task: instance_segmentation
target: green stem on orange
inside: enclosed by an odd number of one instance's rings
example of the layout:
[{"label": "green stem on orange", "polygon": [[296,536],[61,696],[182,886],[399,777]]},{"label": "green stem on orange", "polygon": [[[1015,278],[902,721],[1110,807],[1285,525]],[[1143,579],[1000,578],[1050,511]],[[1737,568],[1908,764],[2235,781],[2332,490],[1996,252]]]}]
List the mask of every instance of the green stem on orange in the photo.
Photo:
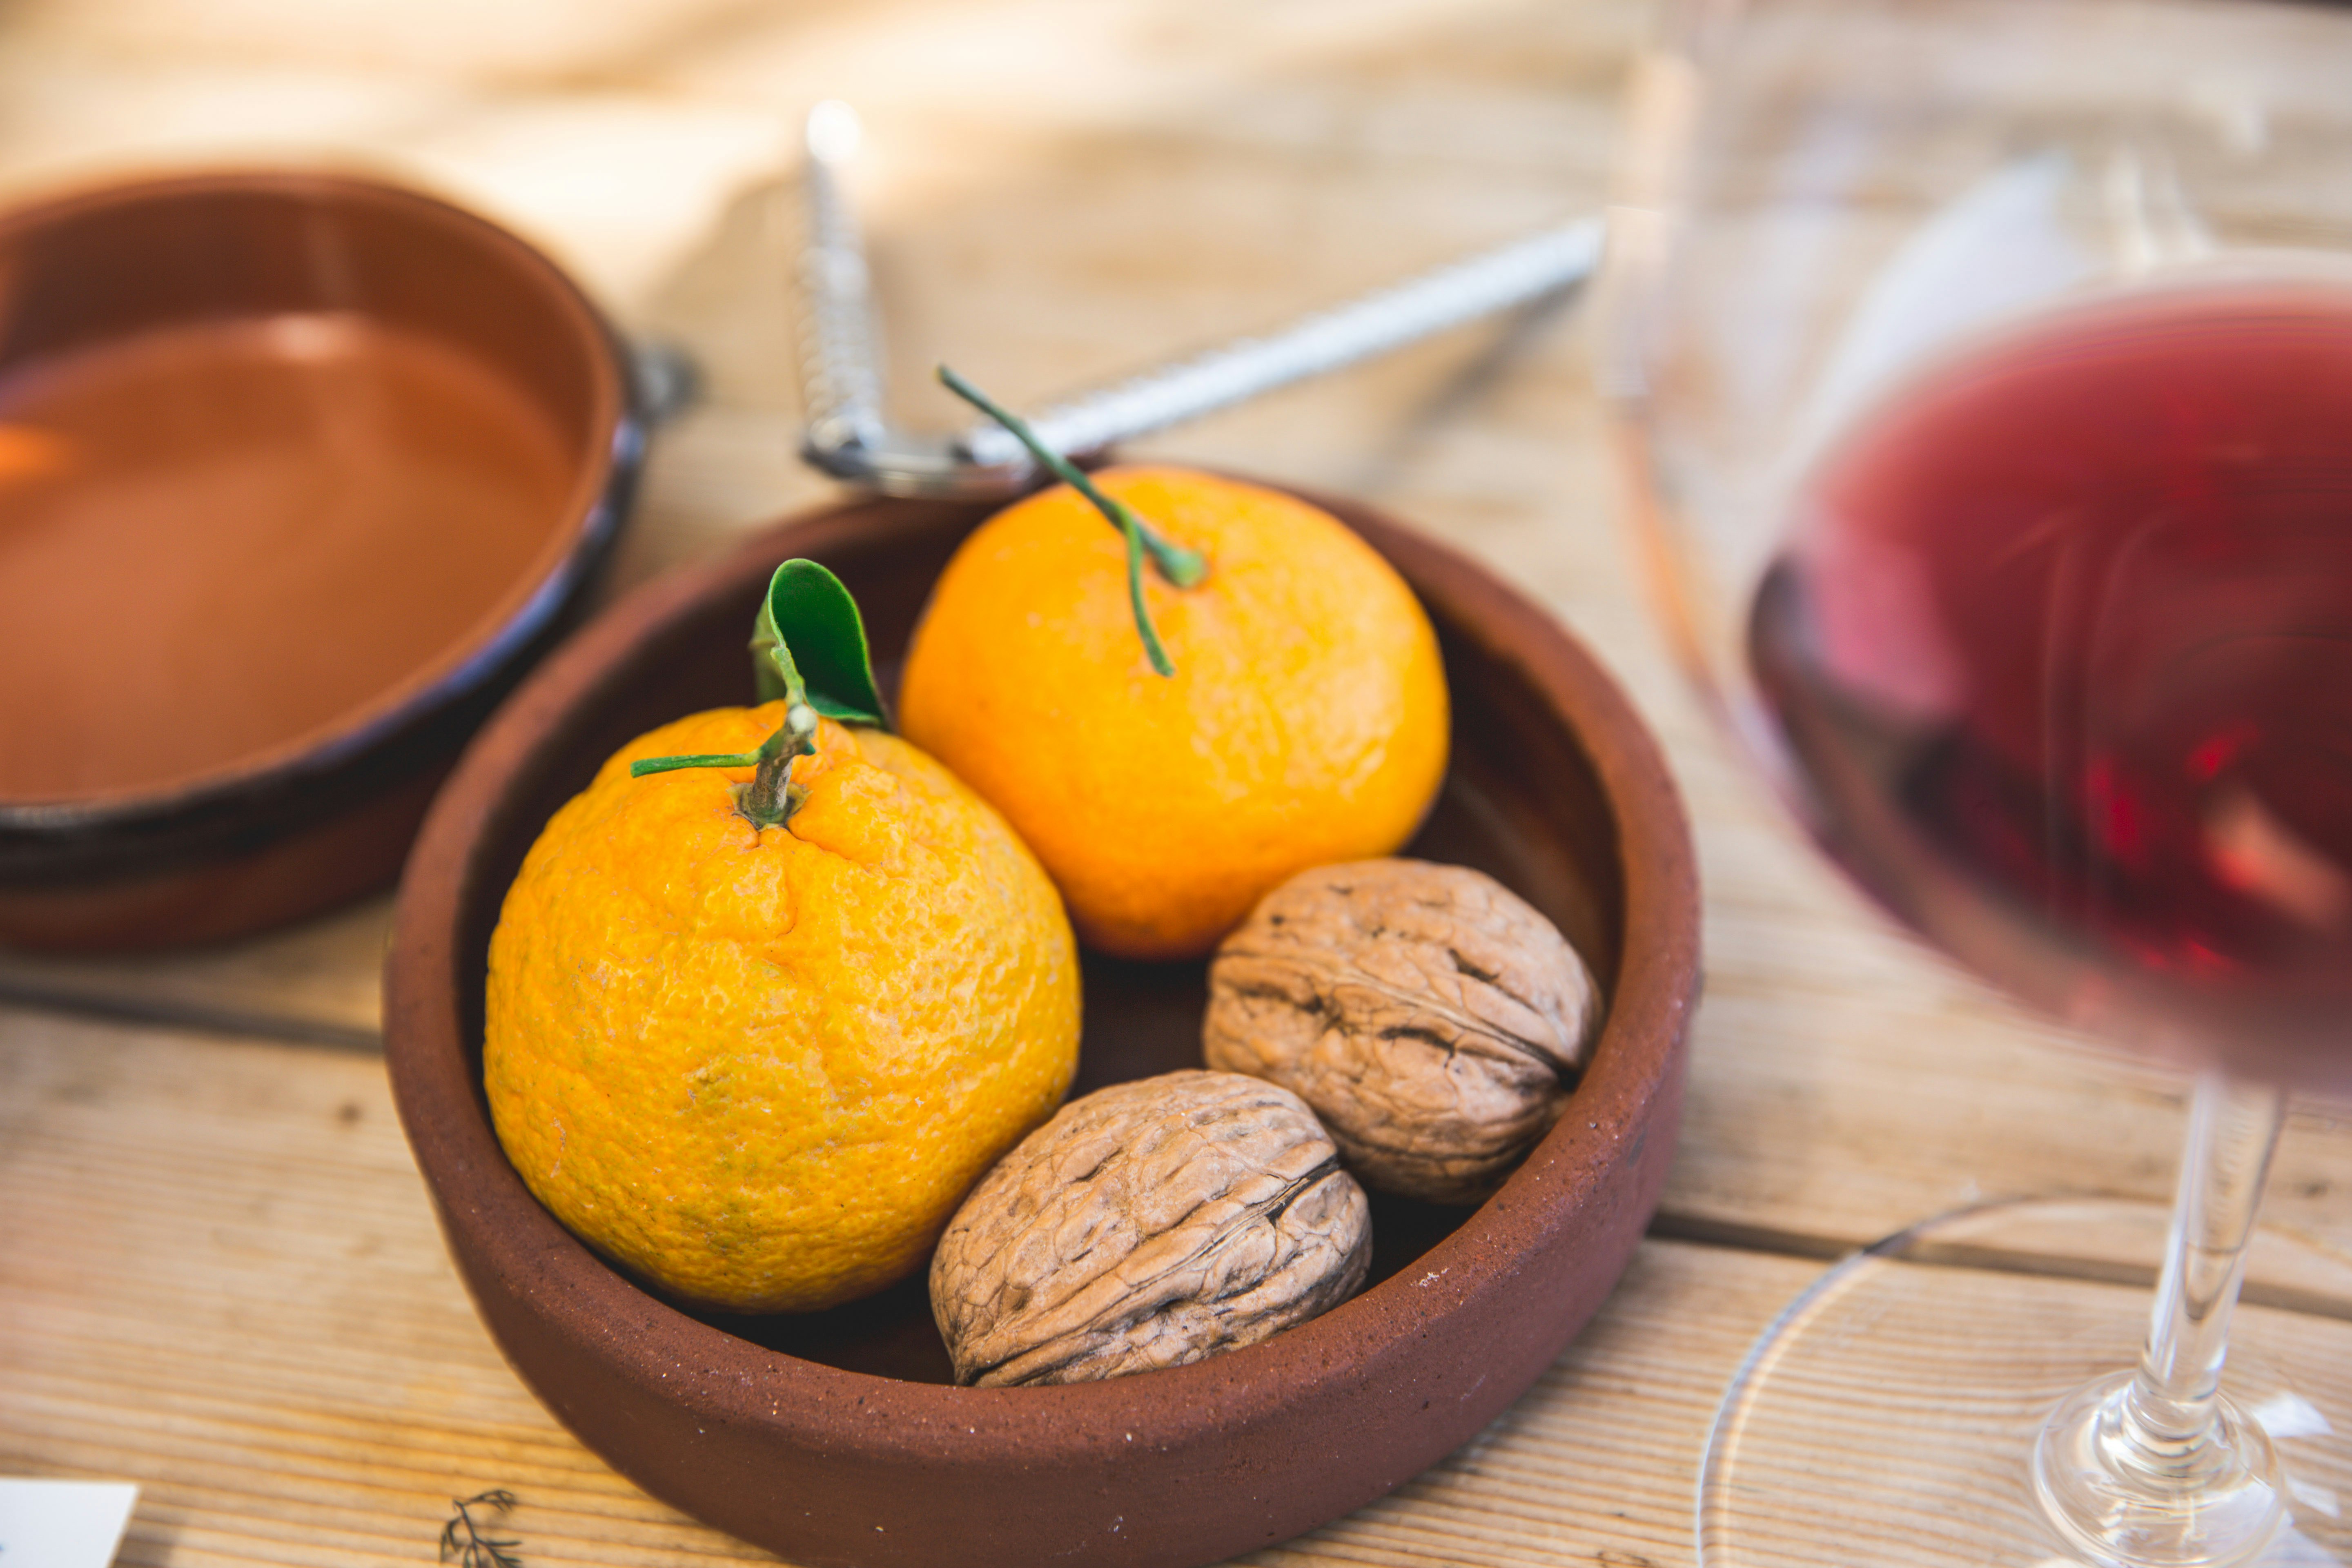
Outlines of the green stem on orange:
[{"label": "green stem on orange", "polygon": [[674,755],[638,760],[631,764],[631,777],[641,777],[666,772],[694,768],[754,766],[761,760],[759,752],[729,754],[714,753]]},{"label": "green stem on orange", "polygon": [[1139,635],[1154,669],[1163,677],[1173,676],[1174,668],[1150,618],[1142,590],[1141,567],[1146,555],[1164,580],[1179,589],[1190,589],[1203,581],[1209,566],[1203,554],[1167,540],[1147,526],[1129,506],[1102,491],[1083,470],[1044,444],[1023,420],[1000,406],[947,365],[940,365],[937,376],[948,388],[1000,424],[1030,451],[1038,462],[1081,494],[1121,531],[1126,542],[1130,605]]},{"label": "green stem on orange", "polygon": [[784,723],[755,752],[733,754],[687,754],[642,759],[631,763],[632,778],[686,768],[753,766],[754,779],[737,788],[737,810],[758,828],[785,824],[805,801],[807,786],[792,782],[792,762],[800,755],[814,755],[818,716],[796,684],[788,693]]}]

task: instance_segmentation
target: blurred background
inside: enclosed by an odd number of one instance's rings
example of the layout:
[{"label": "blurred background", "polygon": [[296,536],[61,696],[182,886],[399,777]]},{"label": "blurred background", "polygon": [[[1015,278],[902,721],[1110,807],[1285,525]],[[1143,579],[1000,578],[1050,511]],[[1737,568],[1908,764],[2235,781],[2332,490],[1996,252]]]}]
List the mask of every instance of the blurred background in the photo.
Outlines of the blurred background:
[{"label": "blurred background", "polygon": [[[1541,5],[1522,0],[887,0],[853,5],[741,0],[34,0],[0,9],[0,197],[11,198],[129,169],[287,161],[379,173],[454,196],[544,246],[631,331],[677,342],[704,367],[706,401],[660,438],[619,576],[625,582],[825,491],[793,457],[798,425],[788,290],[799,127],[810,105],[830,96],[855,105],[867,131],[856,177],[906,422],[961,423],[927,373],[945,357],[1020,407],[1290,316],[1594,207],[1606,185],[1617,89],[1639,9],[1628,0]],[[1496,332],[1477,331],[1166,438],[1190,458],[1386,498],[1514,466],[1485,444],[1524,441],[1557,455],[1556,499],[1591,502],[1588,449],[1556,378],[1574,374],[1556,324],[1497,375]],[[1455,416],[1473,395],[1486,400],[1475,441]]]}]

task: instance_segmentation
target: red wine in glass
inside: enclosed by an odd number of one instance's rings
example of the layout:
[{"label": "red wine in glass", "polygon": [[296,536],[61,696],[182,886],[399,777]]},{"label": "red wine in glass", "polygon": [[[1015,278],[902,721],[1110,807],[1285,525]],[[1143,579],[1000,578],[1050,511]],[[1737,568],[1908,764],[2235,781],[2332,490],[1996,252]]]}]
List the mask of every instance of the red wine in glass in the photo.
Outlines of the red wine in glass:
[{"label": "red wine in glass", "polygon": [[1787,546],[1760,584],[1748,633],[1757,684],[1801,780],[1802,803],[1829,849],[1898,914],[1990,977],[2067,1013],[2122,1010],[2113,1038],[2195,1050],[2242,1075],[2352,1089],[2352,289],[2308,282],[2154,289],[2043,318],[1945,358],[1856,421],[1800,486]]}]

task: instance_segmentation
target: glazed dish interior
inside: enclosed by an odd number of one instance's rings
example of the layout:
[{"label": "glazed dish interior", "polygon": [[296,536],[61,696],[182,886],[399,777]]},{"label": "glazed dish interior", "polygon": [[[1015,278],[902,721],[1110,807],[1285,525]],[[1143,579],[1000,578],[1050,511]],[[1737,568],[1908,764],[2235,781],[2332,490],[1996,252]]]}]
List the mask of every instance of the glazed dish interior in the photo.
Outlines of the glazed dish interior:
[{"label": "glazed dish interior", "polygon": [[[1454,697],[1452,763],[1441,800],[1406,854],[1475,867],[1497,878],[1549,917],[1580,952],[1605,992],[1612,990],[1622,952],[1624,897],[1614,821],[1591,762],[1547,716],[1525,670],[1492,654],[1432,602]],[[587,782],[608,753],[644,731],[689,711],[750,700],[744,635],[757,606],[760,584],[748,583],[739,599],[715,601],[667,628],[661,639],[571,714],[505,796],[504,819],[484,824],[485,852],[471,868],[459,940],[460,1037],[470,1043],[478,1100],[483,973],[501,897],[541,824]],[[1085,1016],[1076,1095],[1111,1083],[1200,1065],[1206,965],[1129,963],[1087,954],[1084,963]],[[920,1275],[881,1294],[827,1312],[752,1319],[697,1312],[702,1321],[751,1342],[835,1368],[919,1383],[950,1383],[948,1355],[933,1326]],[[860,600],[886,689],[933,578],[982,510],[945,506],[905,510],[900,527],[822,557]],[[1373,1289],[1404,1269],[1476,1212],[1373,1194]]]},{"label": "glazed dish interior", "polygon": [[603,477],[599,446],[617,410],[600,327],[547,267],[518,243],[438,203],[349,182],[175,182],[31,210],[0,231],[0,804],[139,800],[251,772],[353,733],[475,658],[560,562]]}]

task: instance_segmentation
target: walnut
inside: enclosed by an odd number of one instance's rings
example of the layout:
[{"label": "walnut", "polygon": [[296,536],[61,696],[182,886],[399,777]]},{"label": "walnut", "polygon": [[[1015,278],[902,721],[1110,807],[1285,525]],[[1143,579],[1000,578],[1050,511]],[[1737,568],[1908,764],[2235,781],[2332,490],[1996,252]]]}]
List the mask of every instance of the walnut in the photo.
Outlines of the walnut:
[{"label": "walnut", "polygon": [[1313,1114],[1289,1091],[1256,1079],[1192,1069],[1105,1089],[1071,1103],[1001,1160],[961,1205],[937,1249],[929,1279],[933,1311],[961,1384],[1003,1385],[1074,1383],[1191,1363],[1260,1341],[1341,1302],[1361,1286],[1370,1259],[1369,1203]]},{"label": "walnut", "polygon": [[1211,972],[1211,1000],[1202,1035],[1210,1066],[1260,1077],[1294,1090],[1316,1110],[1358,1176],[1381,1190],[1444,1202],[1478,1202],[1552,1126],[1583,1060],[1601,1010],[1586,966],[1549,921],[1491,878],[1465,868],[1393,858],[1323,867],[1298,875],[1266,896],[1221,947]]}]

